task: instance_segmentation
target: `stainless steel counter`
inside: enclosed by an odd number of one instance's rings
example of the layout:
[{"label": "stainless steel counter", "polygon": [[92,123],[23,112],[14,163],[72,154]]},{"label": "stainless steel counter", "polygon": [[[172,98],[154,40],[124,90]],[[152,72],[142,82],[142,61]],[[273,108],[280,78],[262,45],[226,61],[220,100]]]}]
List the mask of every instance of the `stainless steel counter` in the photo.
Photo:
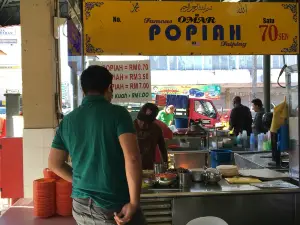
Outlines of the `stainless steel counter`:
[{"label": "stainless steel counter", "polygon": [[292,189],[260,189],[250,185],[232,185],[228,184],[225,180],[221,180],[218,185],[206,185],[203,183],[193,183],[191,187],[186,189],[172,188],[156,188],[143,190],[141,196],[142,198],[165,197],[172,197],[195,196],[202,196],[223,195],[233,195],[256,194],[260,194],[283,193],[300,193],[300,188]]}]

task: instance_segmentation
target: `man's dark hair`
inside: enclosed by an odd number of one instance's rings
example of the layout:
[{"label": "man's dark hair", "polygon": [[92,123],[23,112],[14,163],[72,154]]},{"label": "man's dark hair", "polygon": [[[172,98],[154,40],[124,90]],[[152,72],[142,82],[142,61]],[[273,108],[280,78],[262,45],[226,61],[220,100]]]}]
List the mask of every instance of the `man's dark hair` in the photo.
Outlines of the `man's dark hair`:
[{"label": "man's dark hair", "polygon": [[235,96],[233,100],[234,103],[237,104],[241,104],[241,97],[239,96]]},{"label": "man's dark hair", "polygon": [[111,84],[112,84],[113,76],[109,71],[109,70],[102,66],[95,65],[91,66],[90,66],[82,72],[81,79],[80,77],[81,82],[81,86],[84,93],[95,92],[102,94],[106,91]]},{"label": "man's dark hair", "polygon": [[253,99],[252,102],[253,104],[261,108],[263,107],[263,104],[261,100],[257,98],[258,99]]}]

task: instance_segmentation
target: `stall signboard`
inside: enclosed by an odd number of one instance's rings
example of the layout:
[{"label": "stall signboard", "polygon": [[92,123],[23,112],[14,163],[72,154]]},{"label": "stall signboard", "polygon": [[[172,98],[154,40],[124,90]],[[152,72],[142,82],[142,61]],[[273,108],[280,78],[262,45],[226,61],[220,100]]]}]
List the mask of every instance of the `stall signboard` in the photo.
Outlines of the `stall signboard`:
[{"label": "stall signboard", "polygon": [[85,55],[222,55],[239,54],[246,55],[261,54],[280,55],[287,54],[291,55],[299,53],[299,17],[296,3],[255,3],[193,2],[145,1],[112,1],[84,0],[84,23]]},{"label": "stall signboard", "polygon": [[100,65],[106,67],[113,75],[113,102],[118,103],[127,103],[131,102],[136,103],[140,103],[144,102],[151,101],[151,83],[150,64],[150,60],[142,60],[140,61],[90,61],[88,65]]},{"label": "stall signboard", "polygon": [[205,98],[213,100],[216,100],[220,99],[221,91],[221,86],[219,85],[214,84],[210,85],[194,85],[174,86],[152,86],[152,93],[156,95],[189,95],[189,97],[198,97]]}]

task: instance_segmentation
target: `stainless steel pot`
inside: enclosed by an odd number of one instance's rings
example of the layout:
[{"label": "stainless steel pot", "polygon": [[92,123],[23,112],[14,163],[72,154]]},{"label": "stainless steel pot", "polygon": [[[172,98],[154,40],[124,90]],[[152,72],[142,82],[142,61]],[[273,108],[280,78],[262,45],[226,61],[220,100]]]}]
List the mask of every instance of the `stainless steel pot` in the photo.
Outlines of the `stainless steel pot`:
[{"label": "stainless steel pot", "polygon": [[187,172],[189,173],[179,173],[179,186],[183,188],[189,187],[191,184],[191,173]]},{"label": "stainless steel pot", "polygon": [[155,163],[154,166],[154,174],[160,174],[166,172],[166,166],[162,163]]},{"label": "stainless steel pot", "polygon": [[192,181],[195,182],[202,182],[204,181],[204,177],[205,171],[204,169],[191,169],[190,172],[191,170]]}]

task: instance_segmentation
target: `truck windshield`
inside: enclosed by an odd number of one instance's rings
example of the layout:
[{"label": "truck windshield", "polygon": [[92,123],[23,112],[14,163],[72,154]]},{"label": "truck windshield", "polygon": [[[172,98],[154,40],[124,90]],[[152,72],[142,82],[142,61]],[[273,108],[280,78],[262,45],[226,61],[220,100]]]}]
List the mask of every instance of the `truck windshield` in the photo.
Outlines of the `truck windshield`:
[{"label": "truck windshield", "polygon": [[195,102],[195,111],[201,114],[211,118],[216,118],[217,114],[216,111],[211,103],[211,102],[203,100],[198,100],[196,101]]}]

